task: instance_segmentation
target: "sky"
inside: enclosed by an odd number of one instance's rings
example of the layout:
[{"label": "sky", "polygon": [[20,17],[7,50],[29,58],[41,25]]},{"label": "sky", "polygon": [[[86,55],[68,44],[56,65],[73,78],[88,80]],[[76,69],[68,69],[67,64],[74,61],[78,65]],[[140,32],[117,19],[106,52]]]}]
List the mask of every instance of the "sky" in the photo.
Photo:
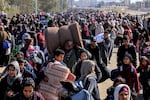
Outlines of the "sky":
[{"label": "sky", "polygon": [[[144,1],[142,0],[131,0],[131,3],[134,3],[138,1]],[[120,0],[102,0],[104,1],[108,2],[111,1],[120,1]],[[76,0],[74,1],[78,1],[80,0]],[[101,0],[99,0],[97,1],[103,1]]]}]

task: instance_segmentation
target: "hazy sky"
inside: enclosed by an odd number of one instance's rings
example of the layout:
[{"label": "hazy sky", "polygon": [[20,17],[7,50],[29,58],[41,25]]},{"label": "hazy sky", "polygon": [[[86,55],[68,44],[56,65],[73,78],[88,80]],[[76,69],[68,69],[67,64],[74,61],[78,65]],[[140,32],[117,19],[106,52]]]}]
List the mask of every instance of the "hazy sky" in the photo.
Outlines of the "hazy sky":
[{"label": "hazy sky", "polygon": [[[121,1],[119,0],[97,0],[100,1],[107,1],[105,2],[114,1]],[[131,0],[132,3],[139,1],[144,1],[142,0]],[[74,1],[78,1],[80,0],[76,0]]]}]

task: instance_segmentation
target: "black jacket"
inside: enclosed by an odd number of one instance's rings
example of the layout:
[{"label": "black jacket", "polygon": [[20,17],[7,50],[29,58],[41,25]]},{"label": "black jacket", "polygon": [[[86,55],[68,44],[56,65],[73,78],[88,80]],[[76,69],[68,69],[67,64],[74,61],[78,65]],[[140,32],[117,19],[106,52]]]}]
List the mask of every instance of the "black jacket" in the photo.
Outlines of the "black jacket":
[{"label": "black jacket", "polygon": [[22,77],[25,78],[29,77],[33,78],[33,76],[31,72],[24,68],[22,72],[20,73],[22,73]]},{"label": "black jacket", "polygon": [[150,89],[150,68],[146,68],[146,69],[139,67],[138,66],[137,71],[137,72],[141,74],[140,75],[139,79],[144,89],[146,89],[144,88]]},{"label": "black jacket", "polygon": [[124,57],[126,53],[128,53],[132,56],[133,60],[132,62],[135,67],[137,66],[137,62],[136,49],[134,45],[128,45],[130,46],[126,49],[124,45],[123,45],[119,47],[117,54],[117,61],[118,65],[121,65]]},{"label": "black jacket", "polygon": [[13,91],[15,95],[16,94],[19,92],[20,92],[21,86],[21,78],[17,78],[13,83],[11,86],[7,83],[7,78],[9,76],[4,77],[0,82],[0,99],[2,100],[6,100],[3,98],[6,98],[6,93],[9,91]]}]

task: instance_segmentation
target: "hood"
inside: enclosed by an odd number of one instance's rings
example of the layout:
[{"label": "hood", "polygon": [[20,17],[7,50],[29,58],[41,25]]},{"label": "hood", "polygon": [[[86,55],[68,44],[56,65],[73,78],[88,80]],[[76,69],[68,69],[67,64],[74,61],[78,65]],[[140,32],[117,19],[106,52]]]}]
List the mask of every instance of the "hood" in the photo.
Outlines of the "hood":
[{"label": "hood", "polygon": [[8,65],[13,65],[15,69],[17,72],[17,73],[16,77],[20,77],[21,75],[19,63],[17,61],[13,61]]},{"label": "hood", "polygon": [[81,71],[80,69],[81,75],[81,77],[85,77],[91,73],[95,70],[95,62],[90,60],[84,60],[81,65]]},{"label": "hood", "polygon": [[118,85],[115,89],[114,94],[114,100],[120,100],[118,99],[119,95],[118,95],[120,90],[124,87],[127,87],[129,91],[129,96],[128,100],[130,100],[131,96],[131,91],[128,85],[124,84],[122,84]]}]

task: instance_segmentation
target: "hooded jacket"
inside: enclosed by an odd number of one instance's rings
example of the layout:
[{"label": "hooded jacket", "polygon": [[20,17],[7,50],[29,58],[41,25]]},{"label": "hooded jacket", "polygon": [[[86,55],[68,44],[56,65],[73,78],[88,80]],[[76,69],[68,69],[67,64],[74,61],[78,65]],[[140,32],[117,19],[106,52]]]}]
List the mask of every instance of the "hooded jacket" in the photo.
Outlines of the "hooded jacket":
[{"label": "hooded jacket", "polygon": [[20,93],[21,85],[21,79],[22,81],[20,70],[19,65],[17,61],[14,61],[9,64],[9,65],[13,66],[15,68],[16,74],[14,78],[9,77],[9,75],[7,75],[2,79],[0,81],[0,94],[1,100],[4,100],[9,97],[6,96],[6,94],[8,91],[13,91],[14,95],[18,93],[19,91]]},{"label": "hooded jacket", "polygon": [[81,70],[81,78],[83,78],[84,89],[85,89],[93,96],[94,100],[100,100],[99,92],[98,88],[97,81],[96,82],[97,77],[94,70],[95,70],[95,63],[93,61],[89,60],[86,60],[82,62],[81,68],[80,72]]},{"label": "hooded jacket", "polygon": [[125,84],[121,84],[119,85],[115,88],[114,95],[114,100],[119,100],[119,92],[123,87],[127,87],[128,88],[129,96],[128,100],[130,100],[131,96],[131,92],[129,86]]}]

